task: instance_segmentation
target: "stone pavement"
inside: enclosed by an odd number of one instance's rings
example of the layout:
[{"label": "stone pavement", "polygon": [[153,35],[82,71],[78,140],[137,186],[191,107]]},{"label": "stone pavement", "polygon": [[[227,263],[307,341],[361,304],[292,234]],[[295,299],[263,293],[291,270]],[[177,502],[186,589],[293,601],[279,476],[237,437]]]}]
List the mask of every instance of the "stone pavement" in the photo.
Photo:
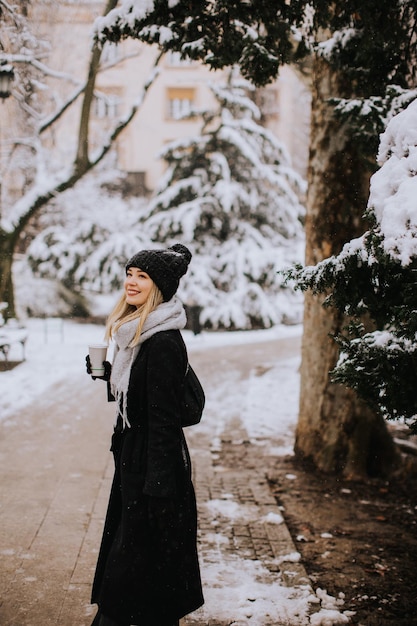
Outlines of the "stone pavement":
[{"label": "stone pavement", "polygon": [[[0,489],[0,581],[1,585],[0,626],[89,626],[96,611],[89,603],[91,585],[102,529],[113,468],[109,447],[114,407],[106,402],[104,385],[99,381],[93,383],[84,375],[56,386],[48,395],[0,425],[0,459],[2,470]],[[200,551],[203,561],[217,560],[226,562],[234,556],[260,561],[269,573],[269,583],[292,586],[310,585],[302,564],[289,558],[296,550],[284,523],[266,524],[266,515],[279,515],[280,511],[269,489],[259,449],[254,450],[237,414],[222,427],[187,430],[192,456],[199,509]],[[223,371],[235,371],[237,379],[245,379],[255,364],[262,363],[277,352],[293,354],[299,349],[299,339],[193,352],[191,359],[202,378],[208,394],[219,383]],[[183,620],[185,626],[225,626],[234,623],[233,619],[223,622],[205,618],[198,611]],[[211,501],[244,507],[251,514],[229,519],[222,510],[205,506]],[[213,535],[225,538],[213,545]]]},{"label": "stone pavement", "polygon": [[[282,520],[280,510],[267,482],[265,467],[261,461],[258,450],[254,450],[248,440],[247,434],[239,420],[235,419],[229,425],[230,430],[222,433],[223,449],[218,462],[214,462],[213,456],[200,450],[194,458],[195,481],[199,513],[200,544],[199,549],[203,573],[209,563],[223,563],[226,570],[228,562],[232,568],[242,566],[244,561],[250,560],[261,563],[268,573],[264,579],[265,584],[274,586],[303,587],[312,587],[303,565],[297,559],[298,553],[285,523],[268,523],[269,518]],[[251,621],[204,619],[204,608],[185,618],[183,626],[242,626],[246,624],[264,624],[268,626],[295,626],[290,615],[285,615],[285,609],[281,607],[282,621],[266,621],[261,617],[258,622],[254,614],[247,616]],[[222,505],[232,505],[232,509],[237,506],[243,512],[242,516],[229,515]],[[213,549],[212,533],[222,538]],[[219,508],[206,507],[205,503],[220,502]],[[220,584],[228,584],[224,579]]]}]

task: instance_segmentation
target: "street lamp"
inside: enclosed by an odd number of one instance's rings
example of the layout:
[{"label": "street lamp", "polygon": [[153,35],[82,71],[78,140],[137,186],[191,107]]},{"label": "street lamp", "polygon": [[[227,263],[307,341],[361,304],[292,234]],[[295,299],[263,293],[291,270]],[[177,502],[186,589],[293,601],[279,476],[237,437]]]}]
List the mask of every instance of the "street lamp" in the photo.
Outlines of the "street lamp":
[{"label": "street lamp", "polygon": [[0,63],[0,98],[3,100],[7,99],[11,94],[11,83],[14,78],[14,70],[13,66],[8,63],[3,59]]}]

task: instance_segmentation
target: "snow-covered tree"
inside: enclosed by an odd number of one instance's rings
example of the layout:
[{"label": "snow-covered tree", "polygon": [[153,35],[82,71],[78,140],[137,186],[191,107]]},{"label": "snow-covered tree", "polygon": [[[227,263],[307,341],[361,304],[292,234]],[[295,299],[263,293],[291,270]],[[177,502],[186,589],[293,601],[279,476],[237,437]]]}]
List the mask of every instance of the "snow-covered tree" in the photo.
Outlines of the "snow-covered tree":
[{"label": "snow-covered tree", "polygon": [[[110,294],[121,287],[123,278],[120,268],[139,248],[149,244],[149,239],[137,225],[138,220],[145,210],[146,200],[142,198],[123,197],[117,193],[108,194],[108,185],[119,187],[124,174],[103,163],[103,167],[86,176],[74,187],[60,194],[58,199],[51,202],[39,221],[40,233],[34,238],[27,251],[27,260],[35,276],[47,279],[52,276],[68,289],[76,293],[95,293]],[[30,306],[30,302],[25,301],[22,306]]]},{"label": "snow-covered tree", "polygon": [[[273,134],[258,123],[260,111],[251,98],[253,85],[235,76],[228,85],[212,84],[212,90],[218,105],[211,111],[191,112],[202,117],[202,132],[197,136],[173,142],[166,147],[162,155],[168,166],[158,191],[145,208],[133,200],[109,198],[100,191],[100,177],[96,175],[94,185],[89,181],[60,196],[59,205],[63,219],[45,228],[29,248],[29,260],[37,275],[46,277],[53,274],[68,287],[106,292],[121,287],[122,276],[120,270],[127,258],[141,247],[167,245],[179,240],[190,246],[194,254],[193,262],[181,285],[181,296],[187,304],[197,304],[202,307],[201,322],[211,327],[239,328],[264,327],[283,321],[297,321],[301,318],[302,298],[284,284],[276,270],[301,260],[304,242],[302,221],[304,210],[298,197],[305,184],[291,167],[285,147]],[[99,206],[100,216],[92,209],[86,210],[88,206]],[[65,207],[78,206],[70,212]]]},{"label": "snow-covered tree", "polygon": [[[96,21],[96,35],[99,40],[118,42],[127,37],[132,37],[148,43],[156,43],[166,52],[173,50],[180,52],[183,57],[201,61],[216,69],[238,64],[244,77],[261,86],[277,77],[280,65],[290,62],[294,56],[295,40],[292,27],[300,15],[300,5],[299,1],[277,0],[269,3],[264,0],[236,0],[229,2],[222,0],[195,0],[191,3],[187,0],[146,0],[123,0],[107,16]],[[305,50],[304,42],[300,41],[300,49]]]},{"label": "snow-covered tree", "polygon": [[203,308],[201,321],[210,327],[237,328],[266,327],[278,322],[301,319],[301,302],[277,275],[277,269],[301,258],[304,243],[302,221],[304,213],[299,197],[304,188],[304,183],[292,168],[285,146],[273,134],[258,123],[260,112],[250,96],[254,88],[249,82],[231,74],[228,84],[210,86],[217,102],[217,108],[201,113],[204,121],[200,135],[169,144],[161,155],[169,166],[151,203],[144,227],[151,239],[156,242],[172,243],[177,240],[189,245],[195,254],[189,273],[184,277],[182,295],[186,302],[198,304]]},{"label": "snow-covered tree", "polygon": [[[35,36],[36,20],[31,20],[32,12],[40,8],[51,9],[52,3],[47,0],[39,0],[35,7],[25,0],[11,3],[0,0],[0,9],[2,20],[1,45],[6,51],[0,56],[15,67],[15,78],[11,101],[16,110],[11,117],[14,126],[10,129],[2,127],[2,149],[1,153],[2,195],[0,222],[0,301],[8,304],[5,314],[6,318],[15,316],[15,308],[12,267],[14,254],[18,246],[20,238],[29,224],[49,202],[74,185],[101,162],[111,150],[120,134],[129,124],[142,103],[144,96],[158,74],[153,70],[145,85],[139,85],[137,98],[123,116],[115,120],[113,125],[92,149],[92,127],[90,114],[97,74],[107,68],[101,62],[102,45],[95,43],[88,54],[85,75],[78,77],[49,66],[44,56],[49,49],[48,41]],[[55,130],[61,118],[77,101],[81,101],[78,111],[78,136],[74,153],[68,154],[64,145],[65,158],[56,159],[56,151],[50,149],[56,141]],[[17,199],[7,192],[4,184],[6,172],[19,181],[22,194]],[[104,16],[117,5],[117,0],[106,0],[104,4]],[[60,83],[61,89],[56,88],[56,81]]]},{"label": "snow-covered tree", "polygon": [[[343,101],[362,101],[385,97],[388,84],[407,89],[415,87],[417,62],[416,41],[417,10],[415,0],[335,0],[278,0],[274,2],[259,0],[239,0],[230,4],[222,0],[187,2],[125,0],[107,18],[97,23],[98,39],[117,41],[127,36],[157,43],[164,49],[178,50],[182,55],[201,59],[212,67],[239,64],[244,75],[260,85],[276,76],[280,65],[307,51],[311,56],[312,116],[306,223],[306,261],[310,266],[340,252],[345,243],[363,232],[362,214],[369,194],[369,177],[374,172],[377,140],[358,141],[357,132],[348,117],[336,115],[335,108]],[[331,382],[329,375],[338,358],[337,346],[329,340],[329,333],[336,333],[346,324],[342,313],[321,307],[321,298],[306,292],[301,375],[300,415],[297,427],[295,453],[321,470],[357,477],[387,472],[397,463],[396,451],[382,419],[364,407],[352,391]]]},{"label": "snow-covered tree", "polygon": [[[369,195],[369,180],[376,167],[376,154],[378,139],[390,101],[389,86],[395,85],[396,94],[413,86],[415,78],[415,47],[413,41],[417,16],[415,2],[369,0],[366,4],[349,1],[326,3],[321,1],[313,2],[310,33],[313,42],[312,77],[312,116],[306,223],[306,265],[314,265],[331,255],[338,255],[346,242],[361,235],[366,227],[362,218]],[[307,291],[305,295],[305,308],[302,350],[300,409],[296,432],[295,451],[299,458],[311,462],[321,470],[340,473],[350,478],[389,474],[399,463],[398,453],[382,417],[362,401],[353,390],[334,382],[329,373],[339,360],[339,346],[329,338],[338,333],[349,323],[342,311],[322,306],[323,296]],[[348,115],[356,107],[356,115]]]},{"label": "snow-covered tree", "polygon": [[[290,272],[301,288],[327,294],[325,305],[336,307],[348,317],[351,323],[337,334],[336,339],[341,348],[341,354],[332,374],[333,380],[351,387],[367,402],[387,419],[403,418],[417,433],[417,396],[416,391],[417,369],[417,115],[417,98],[406,109],[392,118],[382,136],[378,156],[381,167],[372,177],[367,213],[371,228],[362,236],[346,244],[340,254],[329,258],[314,266]],[[369,320],[364,325],[364,315]]]}]

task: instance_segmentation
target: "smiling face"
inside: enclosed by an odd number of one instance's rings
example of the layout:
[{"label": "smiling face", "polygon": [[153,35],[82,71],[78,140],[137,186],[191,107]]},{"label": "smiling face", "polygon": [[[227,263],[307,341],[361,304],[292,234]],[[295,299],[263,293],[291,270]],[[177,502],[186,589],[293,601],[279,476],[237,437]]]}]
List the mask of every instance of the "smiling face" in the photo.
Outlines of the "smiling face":
[{"label": "smiling face", "polygon": [[154,284],[153,281],[147,273],[136,267],[129,267],[126,273],[126,277],[124,282],[124,286],[126,301],[129,304],[138,307],[142,306],[146,301]]}]

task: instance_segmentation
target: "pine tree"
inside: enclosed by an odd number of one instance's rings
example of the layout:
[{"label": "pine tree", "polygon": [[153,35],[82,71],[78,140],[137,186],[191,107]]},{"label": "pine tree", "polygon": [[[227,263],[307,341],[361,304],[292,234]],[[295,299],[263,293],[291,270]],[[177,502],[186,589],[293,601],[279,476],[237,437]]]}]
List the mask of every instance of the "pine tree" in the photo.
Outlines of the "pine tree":
[{"label": "pine tree", "polygon": [[[175,49],[185,56],[201,59],[212,67],[221,67],[235,63],[242,68],[242,73],[256,84],[263,84],[275,77],[280,64],[299,58],[306,50],[310,55],[312,107],[306,212],[306,262],[312,266],[330,256],[339,254],[345,243],[363,232],[361,219],[369,192],[369,177],[375,170],[377,134],[358,140],[358,130],[350,124],[355,115],[344,119],[335,114],[336,107],[361,107],[363,101],[374,99],[370,119],[386,96],[390,85],[400,89],[414,88],[417,68],[415,39],[417,16],[415,0],[335,0],[299,0],[267,2],[263,0],[238,0],[230,4],[221,0],[190,3],[183,0],[173,3],[164,0],[146,5],[138,0],[130,0],[104,20],[97,23],[97,37],[117,41],[125,37],[133,37],[156,43],[165,50]],[[339,310],[321,307],[322,298],[307,291],[304,303],[305,314],[300,375],[300,408],[294,449],[296,456],[324,472],[336,472],[346,476],[360,478],[369,475],[387,475],[398,465],[398,455],[383,418],[363,405],[351,389],[331,383],[328,373],[338,360],[338,346],[328,338],[346,324]]]},{"label": "pine tree", "polygon": [[[107,190],[108,185],[119,186],[124,175],[112,167],[112,163],[107,163],[101,170],[83,179],[73,188],[61,194],[58,201],[51,203],[49,210],[39,220],[41,231],[33,240],[27,251],[27,260],[35,277],[46,278],[53,277],[72,292],[87,292],[109,294],[122,287],[123,277],[121,270],[127,260],[140,248],[149,245],[149,240],[144,233],[136,228],[138,218],[143,212],[146,201],[142,198],[123,198],[117,193],[109,194]],[[22,304],[29,306],[31,301]],[[25,294],[26,300],[29,294]]]},{"label": "pine tree", "polygon": [[[190,270],[181,282],[180,295],[187,305],[197,304],[203,308],[200,321],[208,327],[241,329],[271,326],[275,323],[301,321],[302,297],[284,284],[277,270],[301,260],[304,246],[302,221],[304,209],[298,198],[305,184],[292,168],[285,147],[273,134],[258,123],[260,113],[250,96],[254,89],[247,81],[232,75],[228,85],[212,84],[217,106],[212,110],[189,113],[202,117],[202,130],[197,136],[173,142],[167,146],[161,156],[167,163],[167,170],[155,195],[147,205],[107,196],[99,186],[112,174],[105,170],[93,180],[89,178],[59,197],[64,217],[46,227],[30,246],[28,258],[35,275],[43,277],[53,275],[70,289],[108,293],[122,287],[123,276],[120,269],[128,257],[141,248],[169,245],[179,240],[189,246],[194,254]],[[92,210],[85,212],[86,206],[99,208],[99,219]],[[79,209],[70,213],[64,209],[68,205]],[[72,215],[71,223],[65,215]]]},{"label": "pine tree", "polygon": [[258,123],[260,113],[250,96],[254,86],[232,74],[228,84],[210,86],[218,104],[216,110],[203,112],[203,129],[198,136],[174,142],[167,147],[162,155],[169,167],[151,204],[144,226],[152,240],[169,244],[179,239],[194,251],[194,259],[189,272],[183,279],[182,296],[187,303],[194,303],[203,307],[201,322],[210,327],[241,328],[265,327],[287,320],[301,319],[301,300],[277,278],[277,269],[301,257],[303,238],[302,218],[304,213],[298,194],[303,188],[303,182],[291,167],[290,160],[284,146],[273,134]]}]

